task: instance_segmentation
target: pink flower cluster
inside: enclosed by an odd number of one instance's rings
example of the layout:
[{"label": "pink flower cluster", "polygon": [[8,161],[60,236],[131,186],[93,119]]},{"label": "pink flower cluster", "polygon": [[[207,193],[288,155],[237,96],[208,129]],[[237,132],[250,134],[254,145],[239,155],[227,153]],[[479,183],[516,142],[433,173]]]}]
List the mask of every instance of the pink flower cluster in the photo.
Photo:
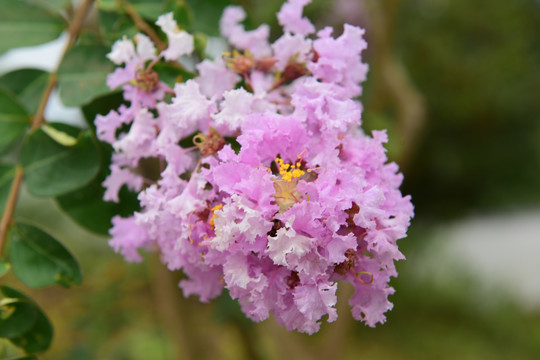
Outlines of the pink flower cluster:
[{"label": "pink flower cluster", "polygon": [[[162,59],[174,60],[193,51],[193,41],[190,35],[178,29],[171,15],[163,15],[157,23],[169,37],[169,48],[157,55],[152,43],[143,35],[136,35],[135,44],[126,38],[116,43],[109,57],[118,64],[126,64],[109,76],[110,87],[123,86],[125,99],[131,103],[96,119],[99,139],[112,144],[115,150],[110,175],[104,183],[106,200],[118,201],[118,190],[124,185],[138,193],[142,209],[130,218],[113,218],[111,246],[129,261],[141,261],[138,249],[157,249],[170,270],[182,269],[187,278],[180,283],[185,295],[196,294],[204,303],[219,295],[225,286],[233,298],[238,299],[244,313],[255,321],[262,321],[272,315],[287,328],[311,334],[318,331],[323,315],[329,322],[336,321],[337,280],[350,282],[356,291],[349,300],[354,318],[372,326],[385,320],[385,312],[393,307],[387,297],[394,292],[388,283],[396,273],[394,260],[403,259],[395,240],[405,237],[414,210],[409,197],[403,197],[399,190],[402,178],[395,163],[388,163],[383,145],[387,138],[385,131],[375,132],[370,136],[360,130],[362,106],[355,98],[360,95],[368,67],[361,62],[361,51],[366,48],[362,29],[346,25],[341,36],[334,38],[330,27],[318,32],[302,12],[309,0],[288,0],[277,15],[285,33],[272,44],[268,42],[269,28],[265,25],[247,32],[241,23],[246,15],[241,7],[227,7],[220,22],[221,33],[233,47],[233,51],[213,60],[206,59],[197,65],[198,76],[171,89],[160,81],[151,66]],[[140,163],[154,161],[161,166],[157,181],[148,180]],[[191,138],[194,146],[185,146],[186,138]],[[165,100],[165,93],[173,95],[170,101]]]}]

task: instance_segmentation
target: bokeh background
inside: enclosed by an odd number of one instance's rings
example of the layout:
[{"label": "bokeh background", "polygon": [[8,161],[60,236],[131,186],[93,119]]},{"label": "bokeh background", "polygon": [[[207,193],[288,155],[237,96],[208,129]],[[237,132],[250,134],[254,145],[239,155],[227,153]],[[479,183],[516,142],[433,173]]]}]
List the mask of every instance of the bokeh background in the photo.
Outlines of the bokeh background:
[{"label": "bokeh background", "polygon": [[[64,243],[81,262],[85,282],[72,291],[54,287],[38,290],[26,289],[50,317],[56,331],[53,346],[42,358],[53,360],[286,359],[540,359],[540,0],[315,0],[305,9],[318,28],[332,24],[340,33],[343,21],[365,27],[369,48],[364,55],[371,68],[361,100],[364,104],[363,129],[388,129],[390,140],[388,147],[389,158],[399,163],[406,178],[401,191],[412,195],[416,214],[407,238],[398,243],[407,260],[397,263],[399,277],[392,280],[394,309],[387,314],[388,322],[373,329],[352,320],[346,301],[352,290],[344,284],[339,287],[338,321],[323,325],[320,332],[311,336],[287,332],[271,319],[257,325],[245,319],[236,303],[225,294],[211,304],[200,304],[195,297],[185,299],[176,284],[183,275],[166,271],[155,254],[147,254],[142,264],[127,264],[107,246],[107,238],[84,231],[62,213],[54,202],[24,195],[17,208],[17,214],[43,226]],[[224,6],[231,3],[242,4],[249,13],[248,26],[266,22],[279,34],[275,16],[282,0],[188,0],[195,17],[194,29],[217,35],[217,22]],[[46,68],[51,67],[65,37],[45,46],[8,52],[0,60],[0,75],[26,62]],[[76,122],[82,117],[78,109],[65,109],[57,102],[48,110],[55,118]],[[16,283],[10,275],[1,281]]]}]

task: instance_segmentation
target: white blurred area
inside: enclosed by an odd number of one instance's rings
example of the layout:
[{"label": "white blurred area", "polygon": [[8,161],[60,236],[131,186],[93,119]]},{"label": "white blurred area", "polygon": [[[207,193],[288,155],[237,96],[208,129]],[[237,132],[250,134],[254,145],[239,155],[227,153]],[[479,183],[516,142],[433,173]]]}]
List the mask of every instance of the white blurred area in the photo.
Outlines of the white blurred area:
[{"label": "white blurred area", "polygon": [[[18,69],[29,68],[35,68],[47,71],[53,71],[57,65],[68,38],[66,33],[63,33],[58,39],[38,46],[28,47],[13,49],[0,56],[0,76],[4,74]],[[82,112],[79,108],[69,107],[65,107],[61,102],[56,89],[51,95],[50,99],[45,111],[45,120],[50,121],[61,122],[80,127],[86,127]]]},{"label": "white blurred area", "polygon": [[429,277],[438,284],[463,280],[464,275],[468,276],[478,288],[471,297],[481,296],[482,304],[488,304],[500,295],[515,302],[526,310],[535,311],[540,310],[540,209],[471,217],[439,228],[434,233],[428,247],[414,258],[418,263],[417,269],[421,278]]}]

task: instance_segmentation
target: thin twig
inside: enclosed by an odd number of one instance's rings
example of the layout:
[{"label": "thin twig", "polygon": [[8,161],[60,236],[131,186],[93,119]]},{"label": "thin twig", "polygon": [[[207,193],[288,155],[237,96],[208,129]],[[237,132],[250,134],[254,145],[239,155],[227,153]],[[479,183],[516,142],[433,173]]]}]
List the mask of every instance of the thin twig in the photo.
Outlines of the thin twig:
[{"label": "thin twig", "polygon": [[136,27],[148,35],[152,41],[156,44],[157,48],[161,51],[166,50],[167,46],[161,39],[158,35],[135,10],[132,5],[129,4],[124,7],[126,12],[131,18],[135,22]]},{"label": "thin twig", "polygon": [[32,130],[40,127],[45,122],[44,113],[53,89],[54,89],[58,82],[57,72],[60,65],[67,52],[69,51],[75,42],[81,30],[87,15],[89,13],[92,4],[95,0],[84,0],[77,9],[70,24],[68,31],[68,40],[56,69],[49,76],[48,81],[37,111],[33,118],[31,128]]},{"label": "thin twig", "polygon": [[[149,24],[138,14],[133,6],[129,4],[125,4],[125,10],[128,15],[133,21],[136,27],[140,30],[148,35],[160,51],[164,51],[168,46],[159,36]],[[179,62],[175,60],[168,61],[168,62],[179,69],[184,69],[183,65]],[[149,70],[152,66],[161,58],[157,57],[148,67]]]},{"label": "thin twig", "polygon": [[76,11],[74,15],[71,23],[68,30],[69,35],[69,39],[65,49],[63,55],[68,51],[75,42],[81,30],[85,20],[87,16],[91,9],[92,3],[93,5],[94,0],[84,0],[79,6]]},{"label": "thin twig", "polygon": [[31,127],[32,130],[39,128],[45,121],[44,116],[45,109],[46,107],[53,89],[54,89],[57,84],[58,80],[56,73],[51,73],[49,76],[47,85],[40,101],[39,107],[32,120]]},{"label": "thin twig", "polygon": [[13,180],[9,195],[2,216],[0,223],[0,256],[2,255],[6,236],[13,214],[16,205],[19,192],[20,188],[23,178],[24,174],[22,168],[19,166],[17,166],[15,176]]}]

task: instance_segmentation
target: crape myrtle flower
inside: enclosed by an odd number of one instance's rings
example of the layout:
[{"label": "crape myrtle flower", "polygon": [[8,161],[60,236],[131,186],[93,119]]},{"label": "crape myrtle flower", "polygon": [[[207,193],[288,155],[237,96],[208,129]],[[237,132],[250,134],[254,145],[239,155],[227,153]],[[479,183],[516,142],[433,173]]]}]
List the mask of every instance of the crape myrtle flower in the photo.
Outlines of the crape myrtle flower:
[{"label": "crape myrtle flower", "polygon": [[[366,47],[362,29],[345,24],[343,34],[334,39],[331,27],[318,31],[302,13],[309,0],[288,0],[276,16],[285,33],[271,45],[267,24],[248,32],[241,23],[247,15],[241,7],[226,7],[220,22],[220,31],[233,48],[216,59],[206,59],[196,65],[198,74],[192,79],[168,89],[155,77],[144,78],[156,62],[173,60],[192,51],[191,35],[179,30],[171,14],[162,15],[157,22],[169,39],[169,47],[158,56],[147,38],[137,34],[136,45],[128,39],[118,40],[108,57],[113,61],[125,65],[110,76],[109,84],[122,86],[129,104],[96,119],[98,137],[114,146],[111,174],[104,182],[106,200],[118,201],[118,191],[124,185],[139,194],[141,210],[126,218],[114,217],[110,245],[129,261],[142,261],[138,249],[158,251],[163,262],[171,270],[182,270],[186,277],[179,285],[186,296],[196,295],[205,303],[215,298],[226,288],[247,316],[255,321],[265,320],[272,314],[285,328],[311,334],[318,331],[323,317],[329,322],[336,321],[337,286],[340,281],[351,283],[355,291],[349,300],[354,318],[372,326],[385,322],[385,312],[393,308],[387,297],[395,291],[389,285],[390,278],[398,275],[393,262],[404,258],[397,246],[396,240],[405,237],[414,211],[410,199],[398,190],[403,178],[395,163],[388,163],[383,144],[388,141],[386,131],[376,131],[369,135],[360,130],[362,106],[358,100],[368,67],[361,60],[361,53]],[[141,162],[149,159],[159,162],[159,173],[150,181],[140,169]]]}]

